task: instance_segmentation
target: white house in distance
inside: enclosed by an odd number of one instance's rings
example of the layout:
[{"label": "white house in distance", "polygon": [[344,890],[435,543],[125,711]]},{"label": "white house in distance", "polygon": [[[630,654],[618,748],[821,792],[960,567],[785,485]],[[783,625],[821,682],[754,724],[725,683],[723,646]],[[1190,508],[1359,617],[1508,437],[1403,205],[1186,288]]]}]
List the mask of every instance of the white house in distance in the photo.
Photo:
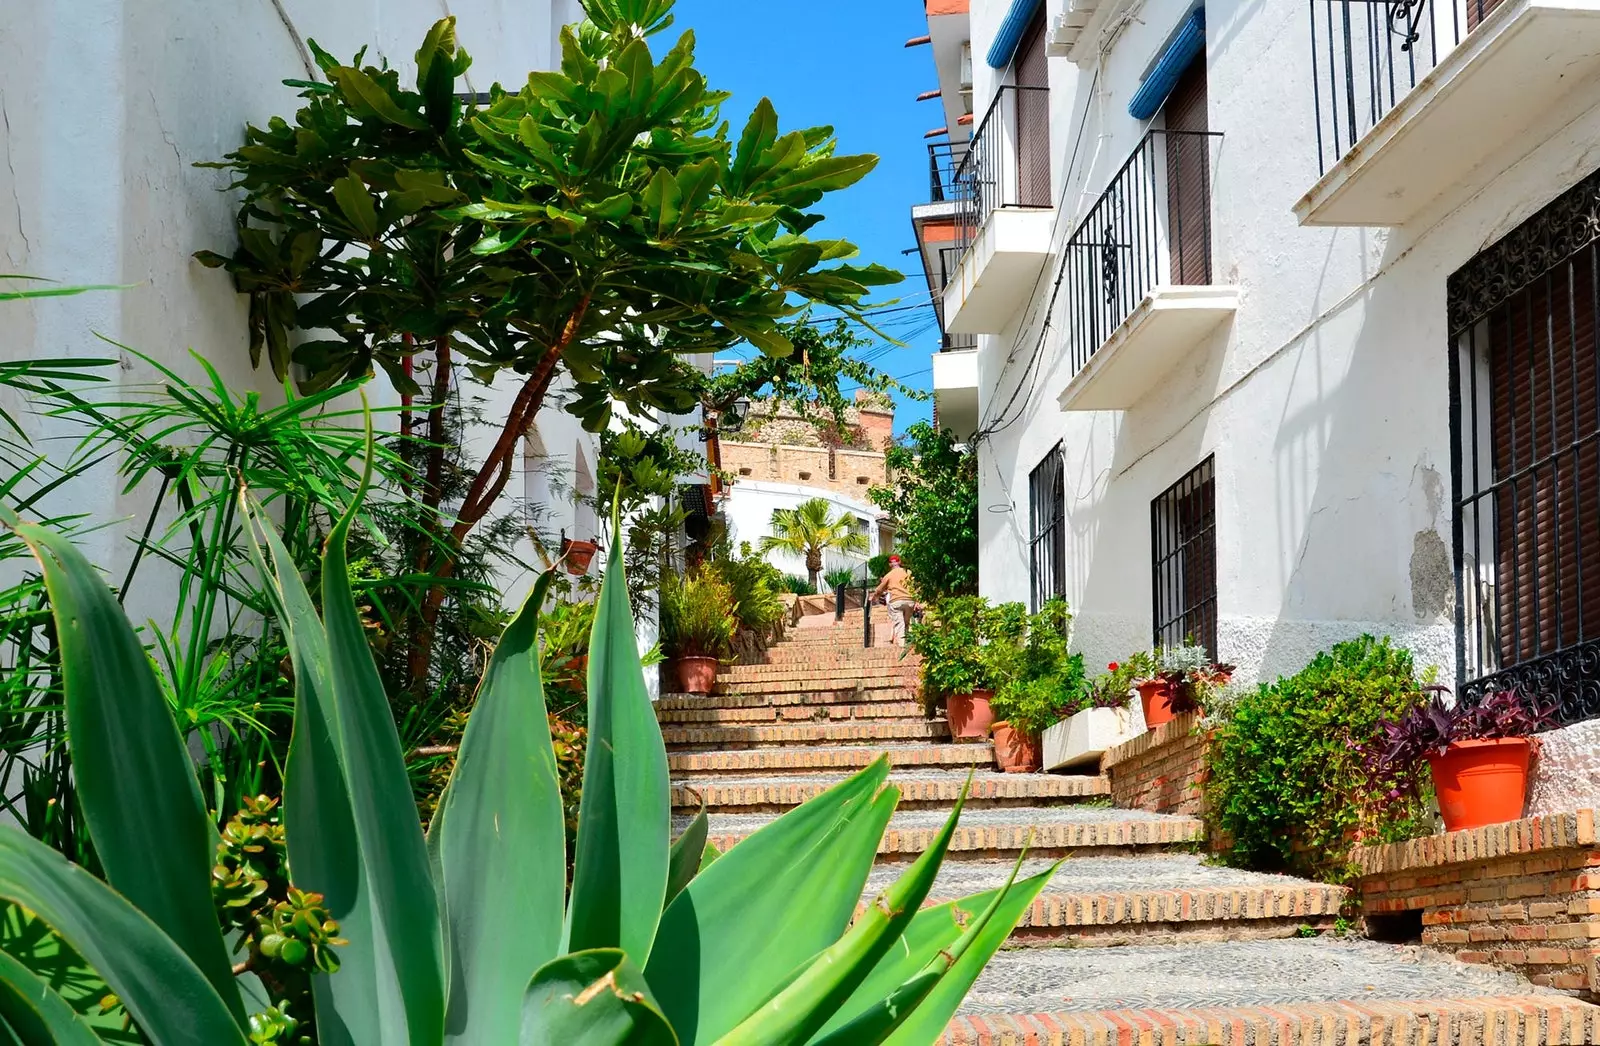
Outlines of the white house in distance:
[{"label": "white house in distance", "polygon": [[1248,679],[1293,672],[1334,642],[1366,632],[1394,637],[1467,697],[1514,684],[1559,697],[1568,724],[1600,717],[1600,262],[1600,25],[1592,4],[1494,0],[1392,5],[1326,0],[1280,4],[1154,0],[925,0],[946,130],[930,148],[931,199],[912,213],[949,340],[969,339],[967,385],[935,391],[973,393],[981,482],[981,590],[994,600],[1068,598],[1076,614],[1076,641],[1092,665],[1192,635]]},{"label": "white house in distance", "polygon": [[[205,354],[232,388],[281,398],[269,371],[252,371],[247,354],[246,300],[223,272],[204,268],[191,258],[196,249],[233,250],[236,198],[225,191],[227,172],[195,168],[239,146],[245,125],[292,113],[300,102],[285,78],[321,79],[306,46],[309,39],[344,59],[368,45],[367,62],[387,62],[412,78],[414,53],[429,26],[447,11],[433,0],[325,3],[291,0],[245,5],[139,0],[43,0],[0,5],[0,272],[29,274],[70,284],[130,285],[122,291],[4,306],[0,359],[116,354],[97,334],[144,352],[192,379],[204,378],[188,351]],[[577,0],[459,0],[451,5],[461,41],[473,58],[468,87],[485,92],[492,82],[520,85],[530,71],[559,65],[559,27],[582,18]],[[578,489],[595,474],[596,442],[573,418],[552,404],[539,414],[501,511],[522,511],[522,498],[540,505],[535,522],[550,535],[593,537],[594,519],[559,491]],[[149,502],[109,481],[67,490],[74,508],[102,522],[141,517]],[[83,537],[89,556],[117,575],[133,553],[125,528],[109,527]],[[113,380],[133,389],[155,377],[143,362],[125,353]],[[485,390],[484,416],[504,416],[516,386]],[[47,451],[56,432],[43,420],[21,415]],[[531,578],[507,578],[507,598],[518,599]],[[487,430],[468,434],[469,446],[494,437]],[[158,610],[138,606],[136,619]]]},{"label": "white house in distance", "polygon": [[[848,515],[855,530],[867,538],[868,550],[864,554],[824,551],[824,572],[844,568],[863,578],[866,559],[892,548],[892,529],[885,515],[867,498],[867,491],[888,481],[885,450],[893,438],[894,405],[858,389],[855,407],[847,408],[845,425],[837,431],[832,419],[815,412],[803,416],[789,405],[760,400],[751,407],[739,433],[723,435],[719,441],[720,462],[729,484],[719,507],[728,538],[735,548],[745,541],[757,549],[762,539],[773,534],[773,512],[792,509],[804,502],[819,497],[830,505],[830,518]],[[804,578],[807,574],[803,556],[773,550],[766,558],[785,573]]]}]

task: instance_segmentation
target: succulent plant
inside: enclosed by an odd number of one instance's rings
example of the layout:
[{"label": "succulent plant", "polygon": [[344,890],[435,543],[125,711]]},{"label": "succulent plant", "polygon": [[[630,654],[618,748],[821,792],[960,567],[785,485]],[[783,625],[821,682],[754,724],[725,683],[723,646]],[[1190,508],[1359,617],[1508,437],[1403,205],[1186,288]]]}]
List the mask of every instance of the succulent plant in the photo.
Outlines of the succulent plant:
[{"label": "succulent plant", "polygon": [[[540,679],[536,632],[549,574],[506,628],[486,668],[451,776],[426,836],[418,818],[394,722],[352,594],[343,546],[356,509],[333,528],[321,564],[322,616],[274,531],[247,502],[258,559],[292,653],[297,706],[285,777],[281,850],[270,803],[249,804],[219,839],[202,804],[191,759],[138,640],[110,589],[73,544],[51,530],[5,518],[40,560],[59,632],[68,730],[82,807],[107,875],[103,882],[16,828],[0,828],[0,897],[33,912],[96,969],[148,1040],[167,1046],[219,1046],[316,1041],[362,1046],[441,1046],[446,1043],[714,1044],[718,1046],[920,1044],[936,1038],[987,961],[1048,880],[1050,872],[951,904],[923,909],[963,805],[906,872],[856,915],[878,844],[898,799],[883,759],[764,827],[709,864],[703,813],[673,842],[666,754],[640,666],[619,543],[612,548],[588,651],[589,739],[569,890],[561,789]],[[313,1013],[277,1007],[249,1016],[235,963],[247,910],[256,913],[254,952],[310,977]],[[14,1000],[59,1043],[97,1043],[94,1031],[20,962],[0,962]],[[263,912],[257,882],[284,884],[291,868],[295,885]]]}]

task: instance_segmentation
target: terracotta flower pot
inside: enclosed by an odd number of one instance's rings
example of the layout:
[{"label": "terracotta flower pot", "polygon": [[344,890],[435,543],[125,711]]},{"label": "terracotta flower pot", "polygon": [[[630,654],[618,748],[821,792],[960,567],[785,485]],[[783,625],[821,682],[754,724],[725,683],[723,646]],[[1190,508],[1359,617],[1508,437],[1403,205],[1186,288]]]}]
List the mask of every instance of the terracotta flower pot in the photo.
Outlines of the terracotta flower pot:
[{"label": "terracotta flower pot", "polygon": [[1532,742],[1528,737],[1454,741],[1442,756],[1429,755],[1429,760],[1439,805],[1448,832],[1517,820],[1522,817],[1525,805]]},{"label": "terracotta flower pot", "polygon": [[596,542],[564,539],[561,546],[561,557],[567,572],[574,575],[586,574],[593,558],[598,550]]},{"label": "terracotta flower pot", "polygon": [[1172,685],[1164,679],[1157,678],[1141,682],[1138,686],[1145,723],[1148,729],[1153,729],[1172,720],[1175,715],[1171,707]]},{"label": "terracotta flower pot", "polygon": [[671,659],[671,667],[679,682],[682,692],[690,694],[709,695],[714,687],[719,662],[717,658],[706,656],[684,656]]},{"label": "terracotta flower pot", "polygon": [[1042,765],[1042,754],[1038,738],[1014,729],[1004,720],[992,724],[992,736],[996,761],[1000,770],[1006,773],[1030,773],[1038,771]]},{"label": "terracotta flower pot", "polygon": [[948,696],[946,703],[946,713],[952,736],[958,739],[982,739],[987,737],[995,718],[989,704],[994,692],[987,690],[976,690],[968,694]]}]

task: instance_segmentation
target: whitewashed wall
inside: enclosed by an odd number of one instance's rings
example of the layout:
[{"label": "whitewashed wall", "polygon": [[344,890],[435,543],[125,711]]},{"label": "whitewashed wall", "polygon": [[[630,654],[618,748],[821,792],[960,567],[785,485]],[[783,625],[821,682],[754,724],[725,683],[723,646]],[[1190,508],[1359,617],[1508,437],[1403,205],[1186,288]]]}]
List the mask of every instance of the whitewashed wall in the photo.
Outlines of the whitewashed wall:
[{"label": "whitewashed wall", "polygon": [[[193,377],[189,348],[207,355],[233,387],[280,397],[268,373],[251,371],[246,352],[246,302],[224,273],[203,268],[190,257],[198,249],[232,250],[234,201],[223,172],[194,168],[239,146],[245,124],[292,113],[298,99],[280,80],[308,77],[304,40],[311,38],[342,59],[369,44],[368,62],[382,58],[411,76],[413,54],[430,24],[447,12],[458,15],[458,36],[474,59],[469,86],[482,91],[496,80],[519,85],[528,71],[558,64],[557,28],[580,17],[577,0],[342,0],[332,3],[310,0],[32,0],[0,4],[0,272],[32,274],[71,283],[132,284],[126,291],[7,307],[0,314],[0,358],[115,355],[95,334],[138,349]],[[538,419],[540,440],[551,454],[542,471],[571,476],[576,454],[593,470],[594,443],[567,414],[548,408]],[[73,507],[103,521],[139,517],[149,502],[121,496],[110,481],[81,484],[66,493]],[[128,561],[126,529],[113,527],[85,539],[90,555],[113,570]],[[582,527],[573,506],[552,500],[544,522],[553,532]],[[526,472],[510,488],[504,507],[513,512],[522,493],[550,496]],[[118,380],[139,385],[152,377],[148,368],[124,353]],[[61,429],[33,420],[40,446],[64,453]],[[515,386],[489,393],[488,417],[503,416]],[[505,590],[515,598],[527,579],[509,578]],[[136,606],[136,614],[159,613],[159,605]]]},{"label": "whitewashed wall", "polygon": [[[761,539],[774,534],[771,521],[774,510],[791,510],[808,499],[819,498],[828,503],[831,516],[847,513],[867,523],[864,533],[868,536],[869,550],[863,555],[831,551],[824,552],[824,572],[841,567],[851,569],[859,576],[867,557],[881,553],[880,536],[876,521],[881,512],[872,505],[844,497],[823,489],[781,482],[740,479],[732,485],[722,510],[727,523],[728,536],[736,550],[741,542],[749,542],[753,548],[759,548]],[[766,560],[787,574],[805,578],[807,574],[804,557],[775,550],[767,554]]]},{"label": "whitewashed wall", "polygon": [[[1076,637],[1092,665],[1151,642],[1149,501],[1209,454],[1216,454],[1221,658],[1240,664],[1242,678],[1293,672],[1317,650],[1364,631],[1390,635],[1453,676],[1454,644],[1445,282],[1449,274],[1600,163],[1600,112],[1583,93],[1527,134],[1533,151],[1489,184],[1471,181],[1403,230],[1300,228],[1289,208],[1318,178],[1305,6],[1214,0],[1206,5],[1210,127],[1224,134],[1213,179],[1214,280],[1243,289],[1238,315],[1159,387],[1126,412],[1062,413],[1056,398],[1071,376],[1060,334],[1073,319],[1058,304],[1025,408],[981,449],[981,585],[993,599],[1027,599],[1028,473],[1059,439],[1066,448],[1068,597],[1078,614]],[[1141,75],[1189,6],[1185,0],[1149,0],[1128,5],[1129,22],[1099,63],[1051,59],[1053,169],[1061,207],[1054,240],[1058,249],[1144,133],[1125,108]],[[1011,397],[1036,342],[1055,260],[1010,331],[981,340],[980,410],[991,423]],[[984,54],[1008,0],[973,0],[973,54]],[[977,112],[993,89],[994,72],[979,62]]]}]

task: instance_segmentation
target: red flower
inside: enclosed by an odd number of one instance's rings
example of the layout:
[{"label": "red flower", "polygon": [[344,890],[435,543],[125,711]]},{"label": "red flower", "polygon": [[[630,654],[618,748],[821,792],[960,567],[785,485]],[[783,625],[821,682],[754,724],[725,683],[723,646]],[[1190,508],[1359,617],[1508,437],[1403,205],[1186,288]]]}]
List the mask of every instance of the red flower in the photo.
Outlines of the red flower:
[{"label": "red flower", "polygon": [[1117,671],[1119,667],[1118,663],[1113,661],[1108,664],[1108,669],[1113,672]]}]

